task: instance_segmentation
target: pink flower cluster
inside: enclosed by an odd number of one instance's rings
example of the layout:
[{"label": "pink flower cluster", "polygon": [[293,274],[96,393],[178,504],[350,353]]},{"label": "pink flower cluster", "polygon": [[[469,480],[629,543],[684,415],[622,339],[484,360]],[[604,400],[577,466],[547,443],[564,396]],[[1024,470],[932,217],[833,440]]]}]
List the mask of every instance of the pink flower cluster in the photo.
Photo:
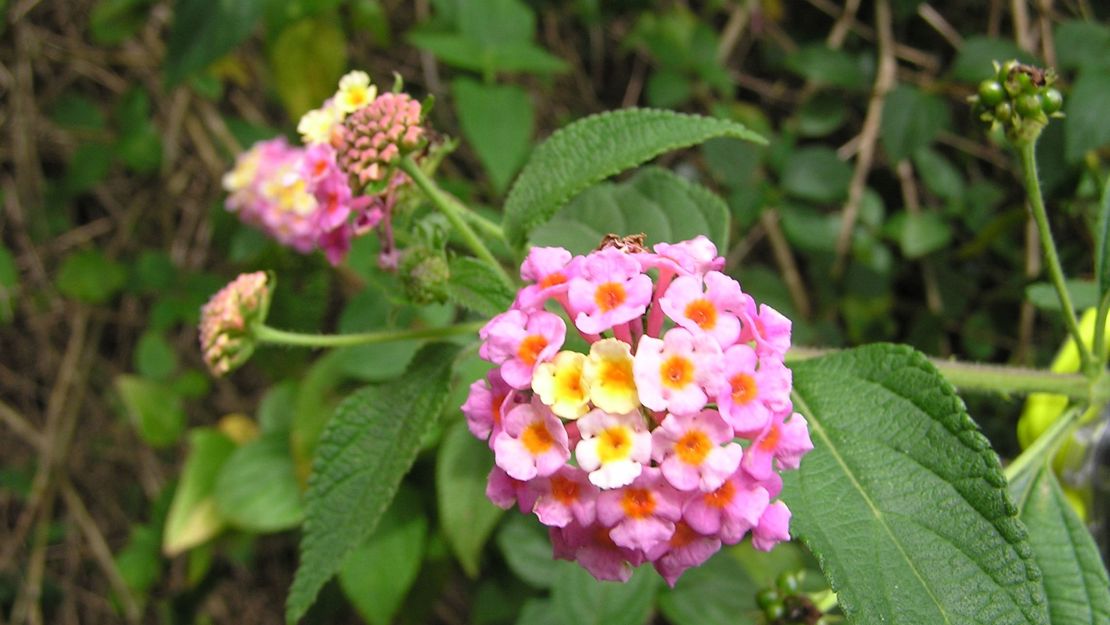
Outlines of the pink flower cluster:
[{"label": "pink flower cluster", "polygon": [[[333,148],[326,144],[314,144],[308,147],[292,146],[282,137],[257,143],[238,157],[235,167],[223,178],[224,187],[229,193],[226,203],[228,210],[238,213],[242,221],[258,228],[279,242],[305,254],[322,248],[331,264],[339,264],[345,256],[357,228],[370,229],[382,218],[380,209],[375,209],[370,198],[353,196],[345,174],[338,166]],[[354,223],[349,219],[352,214],[357,215]]]},{"label": "pink flower cluster", "polygon": [[263,322],[268,311],[271,294],[270,278],[266,272],[243,273],[211,297],[201,310],[199,329],[199,340],[203,358],[213,375],[217,377],[225,375],[248,360],[255,347],[251,325]]},{"label": "pink flower cluster", "polygon": [[[777,497],[783,484],[777,470],[794,469],[812,447],[805,418],[793,411],[790,396],[792,378],[782,359],[790,344],[791,322],[767,305],[757,305],[737,281],[720,272],[724,261],[706,237],[644,249],[641,238],[611,239],[587,256],[573,256],[563,248],[533,247],[520,269],[525,285],[511,309],[493,318],[481,331],[480,356],[498,366],[472,386],[463,410],[473,435],[488,441],[495,458],[486,493],[495,504],[535,514],[549,529],[556,557],[577,561],[599,579],[626,581],[633,567],[649,561],[672,586],[682,572],[705,561],[723,545],[739,543],[750,531],[755,547],[765,550],[788,538],[790,511]],[[568,323],[588,344],[588,353],[566,349]]]},{"label": "pink flower cluster", "polygon": [[[343,76],[336,94],[320,107],[305,114],[297,125],[305,146],[292,146],[281,137],[260,142],[238,157],[234,168],[224,176],[223,184],[229,195],[225,206],[245,222],[256,227],[283,244],[305,254],[320,248],[333,265],[343,261],[354,237],[361,236],[383,223],[379,236],[383,239],[381,264],[394,268],[397,263],[390,220],[399,187],[409,179],[394,169],[399,158],[420,148],[425,134],[420,124],[421,106],[406,94],[378,93],[366,73],[355,71]],[[381,183],[372,193],[363,188],[369,181]]]}]

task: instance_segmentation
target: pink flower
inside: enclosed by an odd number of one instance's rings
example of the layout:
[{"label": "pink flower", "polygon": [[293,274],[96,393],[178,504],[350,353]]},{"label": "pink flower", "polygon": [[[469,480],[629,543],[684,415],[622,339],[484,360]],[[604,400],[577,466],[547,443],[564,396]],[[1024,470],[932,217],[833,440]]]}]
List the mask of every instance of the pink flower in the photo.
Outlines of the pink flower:
[{"label": "pink flower", "polygon": [[789,522],[792,514],[783,501],[775,501],[766,508],[752,532],[752,542],[754,547],[763,551],[770,551],[777,543],[790,540],[789,529]]},{"label": "pink flower", "polygon": [[599,580],[626,582],[631,576],[633,567],[638,566],[645,560],[642,552],[618,546],[610,536],[609,529],[599,524],[584,526],[572,522],[563,528],[551,528],[549,532],[553,546],[553,551],[556,558],[576,561]]},{"label": "pink flower", "polygon": [[778,361],[771,359],[760,360],[750,345],[738,344],[729,348],[724,355],[724,384],[719,388],[716,400],[721,414],[740,436],[751,437],[765,429],[771,418],[772,412],[784,409],[790,402],[789,395],[792,384],[792,372]]},{"label": "pink flower", "polygon": [[775,480],[768,482],[776,492],[770,493],[766,484],[756,481],[739,471],[728,479],[715,491],[696,495],[686,502],[683,512],[683,518],[694,529],[704,535],[718,535],[725,544],[735,544],[741,541],[747,532],[757,525],[770,500],[781,487]]},{"label": "pink flower", "polygon": [[786,410],[775,414],[767,428],[756,437],[745,452],[741,465],[752,477],[761,480],[767,479],[773,473],[772,460],[777,460],[778,466],[783,469],[796,469],[799,465],[801,457],[814,448],[803,415]]},{"label": "pink flower", "polygon": [[517,294],[516,305],[523,309],[541,307],[549,298],[566,296],[570,280],[577,276],[582,261],[582,257],[572,257],[566,249],[555,247],[532,247],[521,266],[520,274],[522,279],[532,283],[526,286]]},{"label": "pink flower", "polygon": [[527,483],[513,478],[495,465],[490,472],[487,479],[486,497],[495,505],[506,510],[516,505],[520,512],[527,514],[532,508],[535,502],[535,496],[528,487]]},{"label": "pink flower", "polygon": [[597,518],[600,523],[611,528],[610,535],[616,545],[630,549],[637,549],[647,552],[671,538],[675,529],[675,522],[681,518],[683,497],[661,478],[658,468],[645,468],[639,477],[631,484],[618,489],[603,491],[597,498]]},{"label": "pink flower", "polygon": [[722,359],[721,349],[715,340],[706,335],[695,336],[684,328],[675,328],[668,331],[662,340],[646,336],[640,339],[634,362],[634,375],[641,402],[646,407],[653,410],[682,414],[695,413],[704,407],[708,399],[706,390],[715,391],[721,383]]},{"label": "pink flower", "polygon": [[653,457],[660,464],[663,475],[671,485],[680,490],[688,491],[692,490],[713,491],[722,485],[726,479],[736,471],[741,461],[742,449],[738,443],[732,442],[733,434],[732,430],[715,410],[703,410],[699,413],[685,416],[669,414],[652,433]]},{"label": "pink flower", "polygon": [[742,320],[745,327],[740,339],[744,342],[755,340],[756,350],[761,359],[766,358],[782,360],[791,343],[791,321],[774,309],[761,303],[756,314],[754,302],[742,314]]},{"label": "pink flower", "polygon": [[568,465],[562,467],[555,473],[548,477],[536,478],[529,483],[537,498],[533,510],[541,522],[548,526],[563,527],[573,521],[584,526],[592,524],[595,519],[595,508],[598,489],[588,481],[586,473],[580,469]]},{"label": "pink flower", "polygon": [[584,259],[580,275],[571,279],[569,286],[569,299],[572,309],[576,311],[575,324],[583,333],[597,334],[641,316],[646,310],[652,296],[652,282],[649,276],[641,272],[639,264],[631,256],[613,248],[607,248],[591,254]]},{"label": "pink flower", "polygon": [[696,334],[702,332],[714,337],[723,349],[735,343],[741,334],[741,324],[734,312],[742,310],[750,297],[743,293],[738,282],[718,272],[709,272],[703,279],[695,276],[681,276],[673,280],[660,301],[661,309],[680,326]]},{"label": "pink flower", "polygon": [[667,542],[659,544],[646,555],[659,573],[672,588],[684,571],[692,567],[701,565],[721,548],[722,542],[718,536],[700,534],[680,519],[675,525],[675,531]]},{"label": "pink flower", "polygon": [[466,401],[461,408],[467,420],[468,427],[474,436],[482,440],[486,440],[500,432],[501,428],[502,407],[512,390],[502,379],[498,369],[493,369],[487,374],[486,379],[476,381],[472,384]]},{"label": "pink flower", "polygon": [[632,483],[641,473],[643,466],[650,462],[651,450],[651,435],[647,430],[642,416],[637,412],[622,414],[611,414],[595,408],[579,419],[577,425],[582,438],[575,448],[575,456],[580,467],[589,473],[589,481],[603,489],[615,488]]},{"label": "pink flower", "polygon": [[717,250],[714,243],[702,234],[692,239],[672,244],[660,242],[652,247],[662,262],[668,262],[680,273],[687,275],[703,275],[710,271],[720,271],[724,267],[725,259],[717,255]]},{"label": "pink flower", "polygon": [[516,406],[505,415],[503,429],[493,440],[496,465],[515,479],[527,481],[537,476],[551,475],[567,462],[570,456],[567,434],[558,418],[539,402]]},{"label": "pink flower", "polygon": [[564,341],[566,329],[565,324],[559,316],[545,311],[535,311],[530,314],[514,309],[496,316],[480,330],[479,336],[485,341],[479,351],[481,357],[496,364],[501,364],[501,376],[513,388],[525,390],[530,388],[534,370],[537,364],[549,360],[558,352]]}]

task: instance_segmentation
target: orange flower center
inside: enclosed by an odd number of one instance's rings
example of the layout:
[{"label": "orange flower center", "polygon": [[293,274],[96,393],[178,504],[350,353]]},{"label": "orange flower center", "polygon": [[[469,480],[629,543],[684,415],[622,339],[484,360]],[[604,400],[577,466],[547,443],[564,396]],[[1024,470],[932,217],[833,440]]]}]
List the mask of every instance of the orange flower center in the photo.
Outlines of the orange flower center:
[{"label": "orange flower center", "polygon": [[556,475],[551,478],[550,482],[552,495],[557,500],[564,505],[569,505],[575,502],[579,499],[579,484],[572,480],[562,476]]},{"label": "orange flower center", "polygon": [[686,433],[676,442],[675,449],[676,454],[681,461],[690,465],[700,465],[708,454],[712,447],[711,442],[704,432],[700,430],[691,430]]},{"label": "orange flower center", "polygon": [[651,517],[656,507],[655,495],[650,490],[643,488],[629,488],[625,490],[621,499],[621,506],[627,517],[638,520]]},{"label": "orange flower center", "polygon": [[777,424],[773,424],[765,437],[757,445],[759,449],[765,452],[772,452],[778,445],[781,435],[781,430]]},{"label": "orange flower center", "polygon": [[539,286],[544,289],[565,283],[567,279],[565,275],[559,272],[554,272],[545,277],[540,281]]},{"label": "orange flower center", "polygon": [[530,366],[535,364],[541,351],[548,345],[548,341],[543,335],[533,334],[524,338],[521,342],[518,348],[517,353],[518,358],[526,364]]},{"label": "orange flower center", "polygon": [[533,455],[537,455],[546,451],[554,444],[553,438],[542,421],[534,421],[522,432],[520,439],[525,448]]},{"label": "orange flower center", "polygon": [[686,307],[684,311],[685,316],[704,330],[711,330],[715,327],[717,320],[717,311],[713,303],[704,298],[700,298],[689,303]]},{"label": "orange flower center", "polygon": [[735,487],[732,481],[725,481],[722,486],[715,491],[704,495],[704,501],[711,507],[721,509],[727,506],[733,499],[736,493]]},{"label": "orange flower center", "polygon": [[600,379],[602,385],[623,388],[633,386],[631,361],[622,361],[618,362],[608,361],[603,361],[601,365]]},{"label": "orange flower center", "polygon": [[756,398],[758,394],[758,390],[754,378],[750,375],[741,373],[732,376],[729,380],[732,392],[731,397],[734,404],[740,406],[745,405]]},{"label": "orange flower center", "polygon": [[607,312],[618,307],[626,301],[627,295],[623,285],[616,282],[607,282],[600,285],[595,292],[595,302],[600,312]]},{"label": "orange flower center", "polygon": [[678,355],[674,355],[664,361],[660,367],[660,374],[662,382],[665,386],[674,389],[680,389],[690,384],[693,380],[693,363],[687,358]]},{"label": "orange flower center", "polygon": [[686,546],[702,536],[696,532],[683,521],[679,521],[675,526],[675,531],[669,541],[670,546],[676,549],[681,548]]},{"label": "orange flower center", "polygon": [[630,454],[632,442],[630,434],[627,427],[621,426],[616,426],[604,430],[599,436],[598,452],[599,458],[603,464],[616,460],[620,460],[625,458]]}]

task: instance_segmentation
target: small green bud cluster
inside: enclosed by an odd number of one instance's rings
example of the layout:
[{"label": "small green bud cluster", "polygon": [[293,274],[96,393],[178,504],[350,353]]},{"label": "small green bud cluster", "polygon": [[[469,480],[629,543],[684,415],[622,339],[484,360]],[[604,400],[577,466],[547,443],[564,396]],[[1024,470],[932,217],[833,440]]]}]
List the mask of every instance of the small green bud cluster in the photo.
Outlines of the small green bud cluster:
[{"label": "small green bud cluster", "polygon": [[1050,118],[1063,116],[1062,110],[1063,100],[1061,93],[1052,86],[1056,77],[1052,69],[1046,70],[1011,60],[1001,64],[994,62],[995,76],[980,82],[976,95],[969,97],[974,112],[979,119],[993,128],[1000,124],[1006,131],[1008,138],[1016,143],[1035,140]]},{"label": "small green bud cluster", "polygon": [[770,625],[824,625],[826,621],[822,613],[799,588],[805,571],[797,572],[786,571],[779,575],[774,587],[761,589],[756,596],[756,602],[763,614],[765,622]]},{"label": "small green bud cluster", "polygon": [[415,304],[443,303],[447,296],[446,288],[450,275],[447,259],[443,251],[419,245],[407,248],[401,258],[399,275],[407,295]]}]

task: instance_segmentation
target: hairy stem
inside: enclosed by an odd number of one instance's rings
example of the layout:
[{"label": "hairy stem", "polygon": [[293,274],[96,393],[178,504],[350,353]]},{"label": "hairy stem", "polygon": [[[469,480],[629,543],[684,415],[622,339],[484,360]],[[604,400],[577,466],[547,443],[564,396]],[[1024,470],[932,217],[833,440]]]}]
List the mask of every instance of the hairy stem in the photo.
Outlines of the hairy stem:
[{"label": "hairy stem", "polygon": [[1049,227],[1036,167],[1035,148],[1035,141],[1025,141],[1018,144],[1023,173],[1024,182],[1032,213],[1037,226],[1049,276],[1056,290],[1066,325],[1077,345],[1082,365],[1080,369],[1089,376],[1094,375],[1095,362],[1089,349],[1080,332],[1074,306],[1067,290],[1064,274],[1059,259],[1055,243]]},{"label": "hairy stem", "polygon": [[456,199],[446,193],[431,179],[419,167],[410,157],[406,156],[400,162],[400,169],[408,175],[425,194],[437,209],[444,214],[462,238],[464,242],[477,257],[491,266],[509,287],[515,289],[515,285],[509,275],[485,245],[464,217],[469,210]]},{"label": "hairy stem", "polygon": [[266,343],[307,347],[340,347],[371,344],[414,339],[432,339],[471,334],[475,334],[485,323],[485,321],[438,327],[400,330],[390,330],[362,333],[331,335],[302,333],[281,330],[260,324],[254,328],[254,335],[260,343]]}]

